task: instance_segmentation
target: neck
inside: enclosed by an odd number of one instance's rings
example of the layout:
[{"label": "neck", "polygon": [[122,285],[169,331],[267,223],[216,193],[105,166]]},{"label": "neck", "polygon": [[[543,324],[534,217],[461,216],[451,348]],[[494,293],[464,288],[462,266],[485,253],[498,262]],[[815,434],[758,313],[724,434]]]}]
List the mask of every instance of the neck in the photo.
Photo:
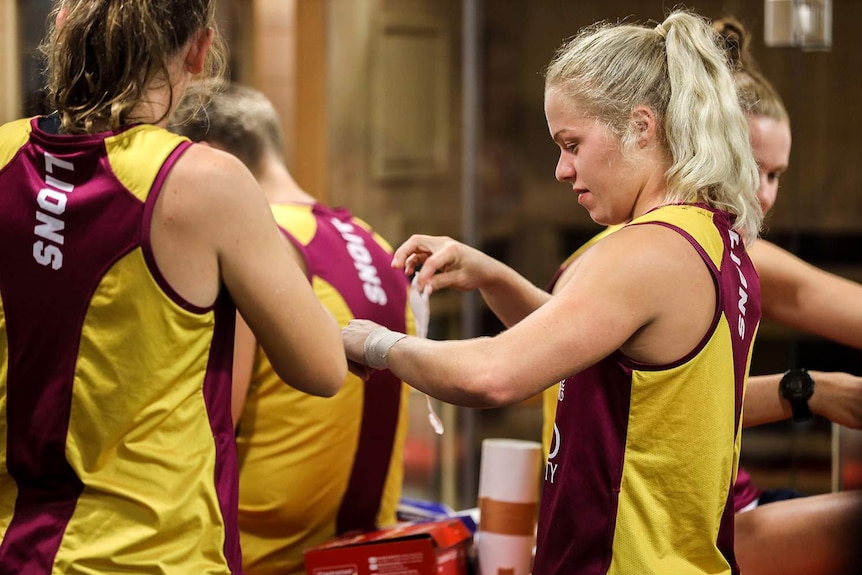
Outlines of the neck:
[{"label": "neck", "polygon": [[259,172],[256,176],[268,202],[272,204],[285,203],[315,203],[315,198],[301,189],[297,184],[281,160],[272,155],[267,155]]},{"label": "neck", "polygon": [[668,191],[665,174],[671,165],[662,154],[653,149],[644,161],[646,166],[660,166],[660,169],[651,169],[637,194],[632,211],[631,219],[638,217],[656,208],[666,204]]},{"label": "neck", "polygon": [[174,86],[172,95],[170,86],[165,82],[151,82],[144,92],[140,102],[133,107],[128,116],[128,123],[140,123],[153,124],[163,127],[167,125],[172,102],[177,103],[183,94],[179,86]]}]

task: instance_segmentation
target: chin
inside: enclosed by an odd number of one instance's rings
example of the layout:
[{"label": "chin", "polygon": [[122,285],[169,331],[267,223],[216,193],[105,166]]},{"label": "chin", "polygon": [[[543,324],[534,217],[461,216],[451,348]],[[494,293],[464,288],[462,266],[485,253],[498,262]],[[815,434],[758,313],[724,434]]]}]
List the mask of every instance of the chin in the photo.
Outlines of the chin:
[{"label": "chin", "polygon": [[596,223],[601,225],[606,226],[614,225],[622,223],[627,220],[612,217],[608,214],[596,213],[590,212],[589,214],[592,220]]}]

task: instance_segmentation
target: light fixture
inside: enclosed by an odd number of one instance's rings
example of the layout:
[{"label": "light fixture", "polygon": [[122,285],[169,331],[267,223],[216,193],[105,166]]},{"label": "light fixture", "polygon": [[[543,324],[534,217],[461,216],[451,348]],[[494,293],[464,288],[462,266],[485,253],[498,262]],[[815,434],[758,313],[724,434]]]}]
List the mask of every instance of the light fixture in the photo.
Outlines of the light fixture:
[{"label": "light fixture", "polygon": [[832,0],[765,0],[764,40],[767,46],[787,46],[800,47],[805,50],[831,50],[832,38]]}]

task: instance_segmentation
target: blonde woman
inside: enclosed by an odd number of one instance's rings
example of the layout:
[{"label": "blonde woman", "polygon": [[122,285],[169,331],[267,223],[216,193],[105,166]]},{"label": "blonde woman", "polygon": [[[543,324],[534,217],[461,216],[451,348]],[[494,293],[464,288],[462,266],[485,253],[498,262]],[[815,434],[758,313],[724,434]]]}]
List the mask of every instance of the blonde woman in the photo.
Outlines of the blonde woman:
[{"label": "blonde woman", "polygon": [[521,401],[562,380],[539,517],[537,552],[533,573],[734,573],[732,484],[738,462],[742,395],[752,343],[760,319],[758,279],[744,247],[757,236],[763,214],[756,198],[757,167],[752,156],[747,127],[727,65],[707,22],[691,12],[675,11],[659,26],[597,25],[582,31],[559,50],[546,72],[545,111],[550,134],[560,151],[555,178],[569,184],[596,223],[624,226],[595,245],[567,274],[553,298],[500,262],[448,238],[414,236],[396,250],[393,265],[412,273],[419,265],[418,285],[426,289],[478,289],[508,330],[492,338],[438,342],[408,337],[365,321],[354,321],[342,332],[348,356],[357,371],[387,367],[412,386],[448,402],[475,407],[499,406]]}]

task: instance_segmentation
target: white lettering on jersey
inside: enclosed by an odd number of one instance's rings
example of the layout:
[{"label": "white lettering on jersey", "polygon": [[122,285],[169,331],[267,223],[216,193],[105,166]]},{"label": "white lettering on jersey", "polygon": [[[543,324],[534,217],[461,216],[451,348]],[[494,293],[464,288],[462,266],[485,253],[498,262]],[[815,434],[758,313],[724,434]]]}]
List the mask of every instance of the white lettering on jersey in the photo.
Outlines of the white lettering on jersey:
[{"label": "white lettering on jersey", "polygon": [[741,269],[741,258],[732,251],[740,245],[740,238],[738,234],[731,229],[729,233],[730,239],[730,249],[731,247],[730,257],[736,266],[739,277],[740,283],[738,295],[738,303],[737,308],[739,312],[737,323],[737,333],[740,339],[744,339],[746,328],[745,320],[746,314],[746,307],[748,299],[748,281]]},{"label": "white lettering on jersey", "polygon": [[558,400],[561,403],[564,399],[565,383],[566,379],[559,381]]},{"label": "white lettering on jersey", "polygon": [[559,466],[560,465],[552,461],[559,452],[561,439],[560,432],[555,422],[554,427],[554,432],[550,448],[550,452],[546,463],[544,477],[545,481],[548,481],[553,484],[555,480],[555,475]]},{"label": "white lettering on jersey", "polygon": [[341,221],[336,218],[331,218],[331,222],[339,232],[346,243],[348,252],[353,260],[366,297],[370,302],[382,306],[386,305],[388,299],[379,276],[377,268],[373,264],[373,259],[361,236],[354,233],[354,225]]},{"label": "white lettering on jersey", "polygon": [[34,228],[34,235],[38,238],[33,245],[33,256],[35,261],[44,266],[50,265],[55,271],[63,267],[63,252],[59,246],[64,245],[64,237],[65,223],[63,219],[67,203],[68,195],[74,190],[74,186],[52,175],[56,167],[70,172],[74,172],[74,165],[70,162],[57,158],[46,152],[44,156],[46,175],[45,187],[40,190],[37,197],[36,224]]}]

